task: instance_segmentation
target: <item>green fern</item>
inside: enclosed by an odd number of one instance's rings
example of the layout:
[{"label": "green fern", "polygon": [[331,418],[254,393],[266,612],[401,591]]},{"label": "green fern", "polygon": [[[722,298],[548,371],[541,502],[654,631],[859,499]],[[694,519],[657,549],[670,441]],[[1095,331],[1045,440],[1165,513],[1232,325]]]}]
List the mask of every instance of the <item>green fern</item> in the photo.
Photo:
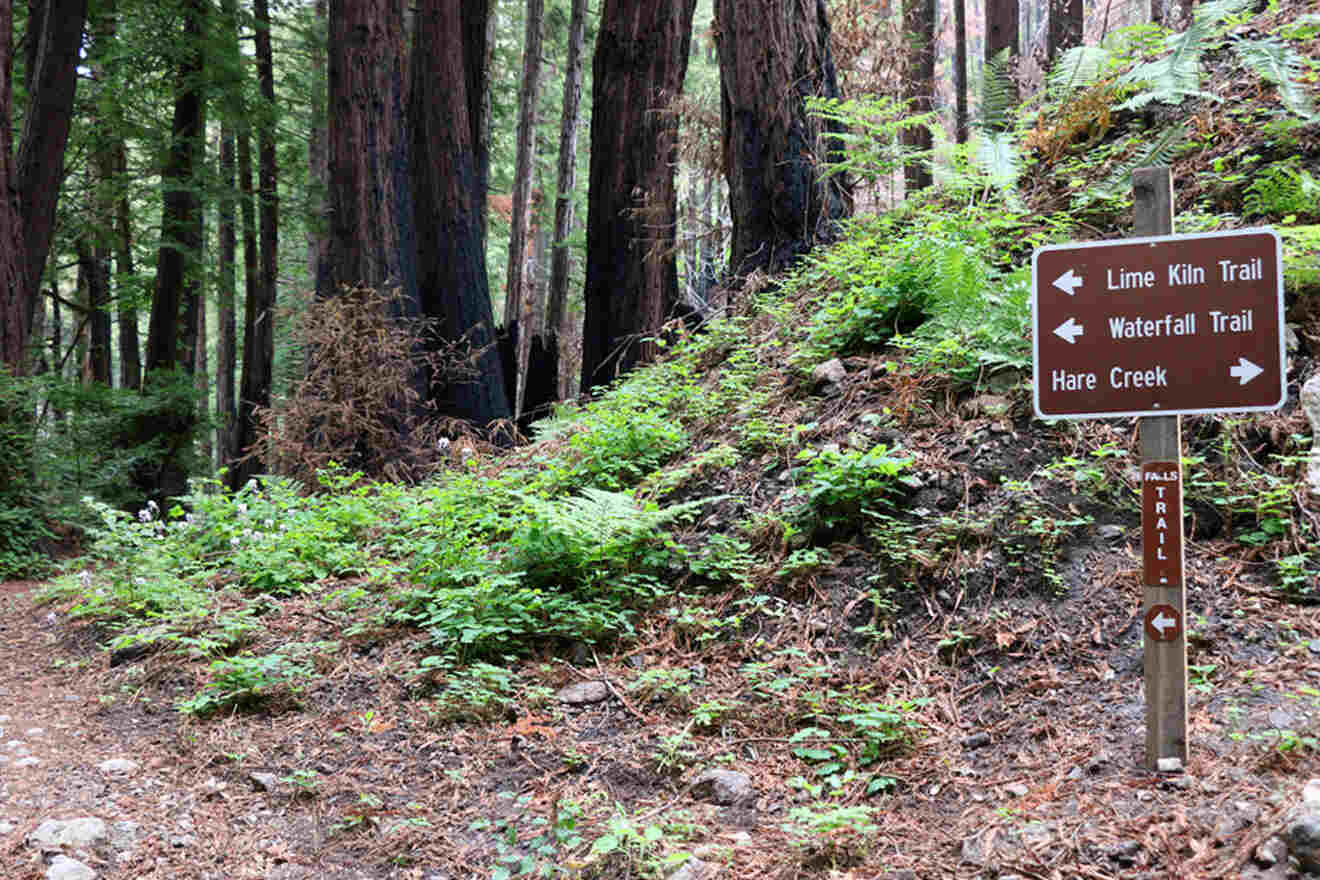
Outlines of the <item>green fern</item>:
[{"label": "green fern", "polygon": [[1243,203],[1243,215],[1248,217],[1298,215],[1314,215],[1320,212],[1320,182],[1304,171],[1286,164],[1275,164],[1256,174],[1245,192]]},{"label": "green fern", "polygon": [[1318,119],[1313,99],[1307,88],[1298,79],[1306,70],[1306,60],[1291,47],[1281,41],[1272,39],[1235,42],[1234,48],[1243,64],[1262,78],[1276,85],[1280,99],[1288,110],[1309,121]]},{"label": "green fern", "polygon": [[938,113],[910,114],[904,102],[881,96],[842,100],[807,97],[807,108],[809,113],[828,122],[836,123],[845,130],[831,135],[840,139],[846,146],[838,161],[822,162],[822,177],[826,178],[847,173],[855,180],[870,183],[886,178],[900,169],[914,158],[929,162],[929,156],[906,148],[900,142],[900,135],[904,130],[924,127],[933,132],[939,124]]},{"label": "green fern", "polygon": [[1071,48],[1062,53],[1048,72],[1046,80],[1047,92],[1050,99],[1056,101],[1065,100],[1072,92],[1089,87],[1103,78],[1111,69],[1115,62],[1115,56],[1110,50],[1097,46],[1084,45]]},{"label": "green fern", "polygon": [[1136,86],[1145,86],[1145,90],[1119,105],[1118,109],[1140,109],[1155,101],[1177,105],[1190,96],[1217,101],[1221,99],[1201,89],[1201,57],[1211,39],[1222,31],[1225,20],[1241,12],[1252,0],[1214,0],[1197,7],[1193,22],[1186,31],[1168,37],[1165,44],[1168,54],[1156,60],[1138,65],[1119,78],[1120,83]]},{"label": "green fern", "polygon": [[1164,130],[1155,141],[1114,167],[1104,180],[1090,188],[1080,199],[1083,204],[1094,199],[1121,199],[1130,191],[1132,172],[1139,168],[1168,165],[1182,148],[1188,137],[1188,131],[1184,125],[1180,124]]},{"label": "green fern", "polygon": [[1009,50],[1005,48],[986,60],[984,64],[980,104],[977,123],[981,129],[998,131],[1014,127],[1018,100],[1017,86],[1012,76]]}]

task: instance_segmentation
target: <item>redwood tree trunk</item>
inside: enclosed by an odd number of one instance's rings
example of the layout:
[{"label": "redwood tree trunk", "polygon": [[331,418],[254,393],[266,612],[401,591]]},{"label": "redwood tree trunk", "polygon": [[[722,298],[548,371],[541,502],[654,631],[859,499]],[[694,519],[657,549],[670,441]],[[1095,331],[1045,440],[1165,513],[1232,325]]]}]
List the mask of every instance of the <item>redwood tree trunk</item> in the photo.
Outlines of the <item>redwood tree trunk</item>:
[{"label": "redwood tree trunk", "polygon": [[825,0],[716,0],[721,78],[721,106],[725,172],[728,178],[733,230],[730,270],[740,278],[759,268],[774,273],[833,231],[836,222],[850,211],[851,198],[839,177],[820,180],[820,163],[841,152],[844,145],[831,135],[835,130],[806,113],[805,98],[840,96],[831,50]]},{"label": "redwood tree trunk", "polygon": [[[935,0],[904,0],[905,36],[907,43],[907,54],[904,84],[909,109],[916,114],[927,113],[934,109],[935,29]],[[902,132],[902,141],[909,149],[926,153],[926,158],[906,162],[904,170],[905,192],[910,193],[929,187],[932,182],[929,153],[933,145],[932,132],[927,126],[912,126]]]},{"label": "redwood tree trunk", "polygon": [[323,298],[337,294],[340,285],[366,285],[381,289],[402,283],[401,246],[398,224],[400,187],[394,172],[405,147],[399,125],[403,94],[403,25],[402,0],[331,0],[329,10],[328,63],[328,191],[329,225],[326,257],[317,271],[317,295]]},{"label": "redwood tree trunk", "polygon": [[535,148],[544,8],[544,0],[527,0],[525,23],[522,79],[519,97],[519,116],[511,210],[510,236],[507,269],[507,286],[503,323],[510,325],[519,318],[521,304],[534,282],[529,278],[524,280],[526,255],[529,244],[532,185]]},{"label": "redwood tree trunk", "polygon": [[550,277],[547,293],[545,329],[547,348],[555,357],[556,381],[556,398],[559,384],[558,375],[565,360],[559,352],[560,340],[564,335],[564,320],[570,268],[570,250],[564,243],[572,232],[574,208],[573,196],[576,184],[576,159],[582,85],[587,0],[572,0],[563,91],[553,229],[550,241]]},{"label": "redwood tree trunk", "polygon": [[203,151],[204,121],[204,100],[202,90],[204,17],[207,6],[205,0],[189,0],[186,6],[183,40],[179,51],[170,147],[163,174],[162,242],[157,255],[157,269],[147,348],[147,372],[181,367],[191,372],[194,359],[190,344],[196,337],[196,300],[200,282],[198,260],[201,249],[201,204],[195,181],[198,160]]},{"label": "redwood tree trunk", "polygon": [[235,402],[235,384],[237,351],[235,305],[237,248],[235,188],[236,154],[236,138],[231,124],[226,122],[221,125],[219,157],[219,197],[217,206],[218,246],[216,400],[216,462],[218,468],[231,468],[237,453],[234,443],[237,418]]},{"label": "redwood tree trunk", "polygon": [[955,106],[955,142],[961,144],[968,140],[968,102],[967,55],[966,0],[953,0],[955,53],[954,66]]},{"label": "redwood tree trunk", "polygon": [[475,353],[470,381],[447,381],[436,388],[434,399],[439,414],[467,419],[481,425],[511,416],[495,340],[482,234],[486,194],[481,176],[471,113],[474,98],[468,88],[483,91],[482,77],[474,76],[470,66],[486,55],[464,45],[465,35],[486,34],[485,21],[474,21],[473,5],[454,0],[422,0],[417,9],[415,39],[410,67],[411,85],[408,119],[411,142],[411,176],[417,245],[418,282],[423,314],[437,320],[440,336],[451,343],[466,339]]},{"label": "redwood tree trunk", "polygon": [[[36,298],[28,290],[25,283],[26,262],[18,188],[12,152],[11,116],[12,44],[12,0],[0,0],[0,365],[12,375],[21,376],[28,372],[26,349]],[[0,428],[6,427],[14,414],[0,407]]]},{"label": "redwood tree trunk", "polygon": [[645,0],[604,0],[593,65],[593,82],[586,275],[581,387],[584,392],[609,381],[655,353],[641,340],[655,333],[679,301],[674,249],[677,203],[674,170],[677,164],[678,117],[664,111],[681,92],[688,60],[695,0],[659,4]]},{"label": "redwood tree trunk", "polygon": [[25,327],[29,326],[39,297],[42,276],[53,238],[57,201],[64,174],[64,157],[71,125],[81,44],[87,11],[87,0],[49,0],[31,3],[26,47],[28,102],[16,163],[16,182],[20,200],[24,247]]}]

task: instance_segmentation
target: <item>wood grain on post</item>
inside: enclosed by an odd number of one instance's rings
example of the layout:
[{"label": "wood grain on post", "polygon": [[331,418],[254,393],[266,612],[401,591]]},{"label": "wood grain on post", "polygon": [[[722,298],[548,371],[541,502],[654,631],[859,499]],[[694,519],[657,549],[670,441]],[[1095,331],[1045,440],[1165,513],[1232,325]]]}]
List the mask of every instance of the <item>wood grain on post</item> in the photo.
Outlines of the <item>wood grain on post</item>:
[{"label": "wood grain on post", "polygon": [[[1159,758],[1179,758],[1185,768],[1188,761],[1187,726],[1186,633],[1186,606],[1185,579],[1180,558],[1177,565],[1176,583],[1153,584],[1143,575],[1143,621],[1154,606],[1170,606],[1176,610],[1177,629],[1175,637],[1169,640],[1152,639],[1149,627],[1143,627],[1146,718],[1146,767],[1156,769]],[[1166,167],[1137,169],[1133,174],[1134,232],[1137,237],[1173,234],[1173,195],[1171,171]],[[1180,416],[1143,417],[1140,421],[1141,473],[1145,473],[1146,465],[1157,462],[1181,463]],[[1175,513],[1178,536],[1176,552],[1182,554],[1182,502]],[[1181,467],[1179,463],[1178,480],[1181,485]]]}]

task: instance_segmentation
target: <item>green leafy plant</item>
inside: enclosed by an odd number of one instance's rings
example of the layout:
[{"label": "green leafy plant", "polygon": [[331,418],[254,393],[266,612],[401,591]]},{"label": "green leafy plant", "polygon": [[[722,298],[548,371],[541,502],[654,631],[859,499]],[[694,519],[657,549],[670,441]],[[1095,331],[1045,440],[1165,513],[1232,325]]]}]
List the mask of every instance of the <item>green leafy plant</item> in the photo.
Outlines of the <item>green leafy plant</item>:
[{"label": "green leafy plant", "polygon": [[867,451],[853,450],[845,452],[830,448],[803,450],[797,457],[805,461],[803,487],[807,497],[806,508],[815,520],[830,528],[860,519],[863,510],[881,508],[890,504],[904,488],[903,473],[911,464],[912,458],[892,455],[886,445],[880,444]]},{"label": "green leafy plant", "polygon": [[178,710],[183,713],[200,716],[207,716],[226,708],[252,708],[279,696],[290,696],[297,692],[314,673],[311,668],[294,663],[281,653],[260,656],[239,656],[213,661],[210,665],[211,679],[198,694],[177,704]]}]

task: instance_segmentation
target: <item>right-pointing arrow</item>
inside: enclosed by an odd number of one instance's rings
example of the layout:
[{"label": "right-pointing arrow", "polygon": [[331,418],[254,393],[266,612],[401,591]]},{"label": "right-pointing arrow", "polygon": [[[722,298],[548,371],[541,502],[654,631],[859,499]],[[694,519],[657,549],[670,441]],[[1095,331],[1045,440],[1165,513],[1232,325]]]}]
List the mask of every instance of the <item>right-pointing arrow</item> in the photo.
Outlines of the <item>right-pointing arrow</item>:
[{"label": "right-pointing arrow", "polygon": [[1075,318],[1070,317],[1067,321],[1055,328],[1052,332],[1071,344],[1075,344],[1076,337],[1084,334],[1084,325],[1076,323]]},{"label": "right-pointing arrow", "polygon": [[1071,296],[1075,294],[1076,288],[1083,284],[1083,278],[1076,275],[1073,269],[1069,268],[1067,272],[1055,279],[1052,283],[1054,286]]},{"label": "right-pointing arrow", "polygon": [[1238,378],[1240,385],[1245,385],[1264,372],[1263,368],[1246,359],[1245,357],[1240,357],[1238,364],[1231,366],[1229,372],[1232,377]]},{"label": "right-pointing arrow", "polygon": [[1177,623],[1175,619],[1168,617],[1161,611],[1151,621],[1151,625],[1154,629],[1158,630],[1161,638],[1165,636],[1165,629],[1176,627]]}]

